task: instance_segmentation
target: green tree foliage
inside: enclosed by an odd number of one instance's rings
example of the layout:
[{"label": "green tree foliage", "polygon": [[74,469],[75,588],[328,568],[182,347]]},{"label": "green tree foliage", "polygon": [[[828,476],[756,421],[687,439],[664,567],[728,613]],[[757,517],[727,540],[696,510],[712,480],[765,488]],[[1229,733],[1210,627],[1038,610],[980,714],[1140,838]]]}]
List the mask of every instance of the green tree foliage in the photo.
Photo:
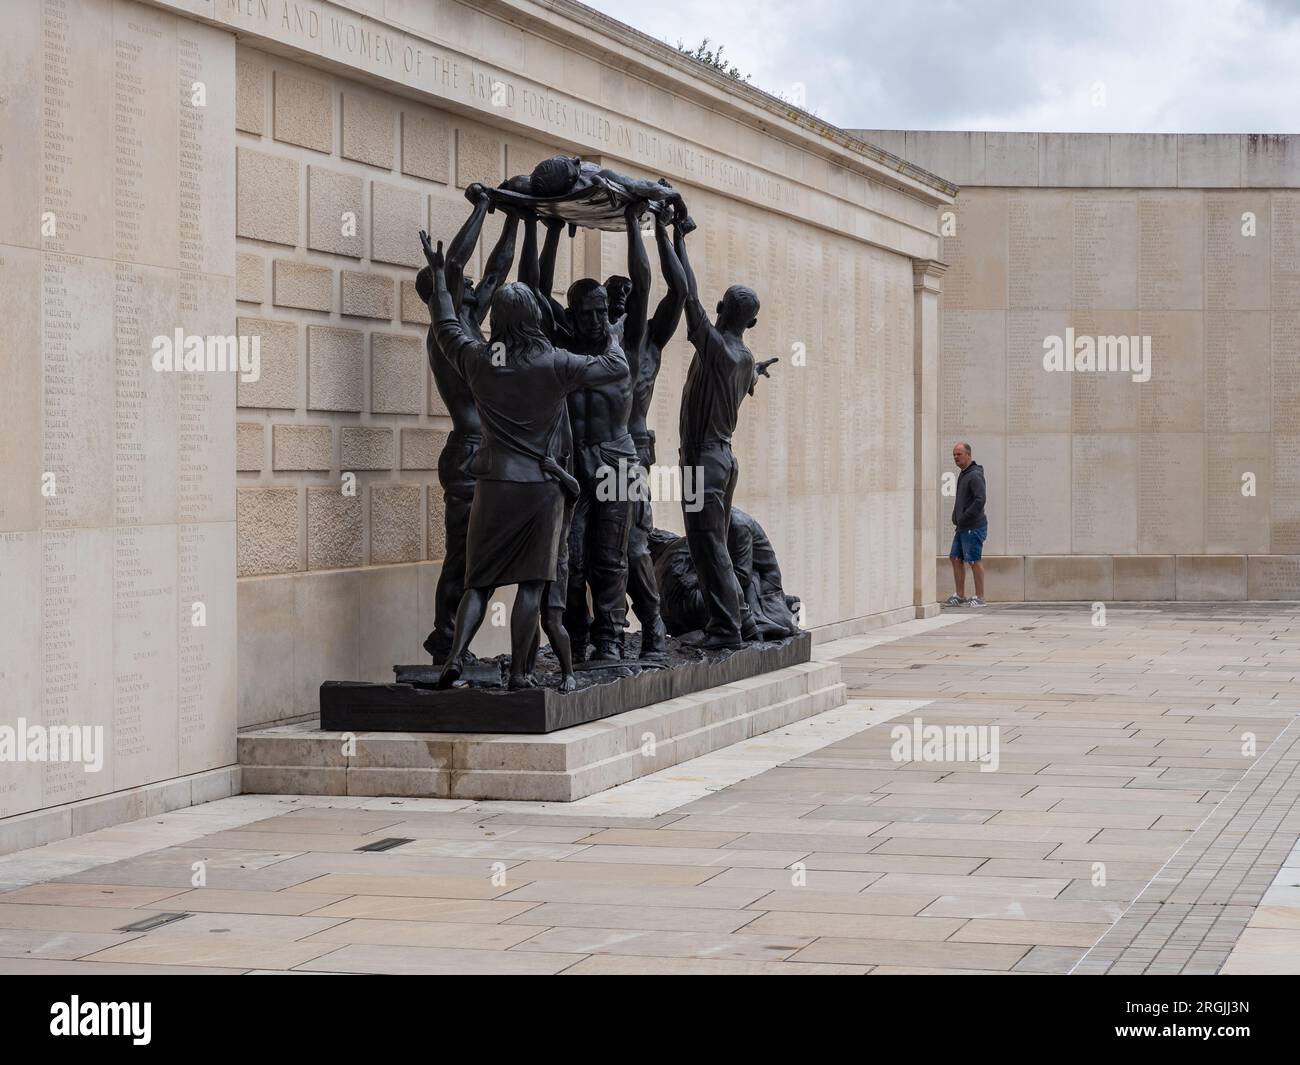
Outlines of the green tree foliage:
[{"label": "green tree foliage", "polygon": [[686,46],[680,39],[676,45],[680,52],[721,72],[733,79],[739,81],[750,81],[750,75],[741,73],[740,69],[723,58],[724,46],[718,45],[715,49],[710,47],[711,41],[706,36],[694,50]]}]

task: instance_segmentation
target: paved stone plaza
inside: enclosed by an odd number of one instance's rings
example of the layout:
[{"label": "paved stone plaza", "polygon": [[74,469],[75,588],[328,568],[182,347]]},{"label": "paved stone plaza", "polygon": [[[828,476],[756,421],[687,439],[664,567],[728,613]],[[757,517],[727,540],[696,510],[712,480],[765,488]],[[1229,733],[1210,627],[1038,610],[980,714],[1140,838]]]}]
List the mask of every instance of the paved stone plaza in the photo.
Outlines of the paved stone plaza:
[{"label": "paved stone plaza", "polygon": [[[428,363],[429,308],[416,286],[422,228],[448,246],[469,217],[466,191],[526,175],[559,153],[682,189],[697,228],[688,257],[706,306],[738,282],[762,292],[753,351],[783,360],[734,430],[743,470],[733,500],[761,521],[809,626],[840,636],[937,610],[933,554],[938,540],[940,304],[939,217],[959,192],[952,183],[572,0],[274,0],[7,0],[0,44],[0,234],[0,294],[9,342],[1,346],[0,576],[9,609],[0,638],[0,725],[102,730],[104,763],[92,773],[73,764],[0,758],[0,854],[239,792],[239,730],[288,725],[316,714],[324,681],[389,682],[395,664],[421,662],[448,553],[444,458],[457,425]],[[682,533],[679,415],[694,347],[681,327],[665,342],[646,428],[656,433],[656,521]],[[627,240],[584,226],[557,244],[549,282],[561,297],[574,281],[629,273]],[[465,276],[481,279],[504,225],[496,210],[471,245]],[[507,650],[507,626],[485,623],[471,649],[485,658]],[[513,593],[504,582],[492,610],[511,610]],[[652,268],[655,306],[667,284]]]},{"label": "paved stone plaza", "polygon": [[[0,456],[0,973],[1300,975],[1300,257],[1300,140],[1276,106],[1300,24],[1250,3],[1177,38],[1156,79],[1105,58],[1136,39],[1133,5],[1035,21],[1029,50],[1023,17],[958,7],[939,38],[913,6],[863,25],[855,12],[603,0],[5,0],[0,49]],[[50,1035],[100,1035],[119,1003],[52,1003]],[[1221,42],[1264,41],[1250,92]],[[1153,1003],[1117,1002],[1116,1038]],[[160,1009],[157,1045],[183,1020]]]},{"label": "paved stone plaza", "polygon": [[[1300,973],[1300,729],[1300,609],[1283,605],[1168,605],[1110,610],[1101,628],[1085,606],[968,609],[818,646],[815,657],[838,659],[851,692],[848,706],[572,804],[478,803],[444,800],[236,796],[0,858],[0,972],[725,973]],[[997,726],[998,770],[982,773],[978,761],[893,761],[889,724]],[[147,930],[121,930],[161,914],[186,916]],[[358,849],[392,838],[406,841],[386,851]],[[199,867],[207,886],[191,888]]]}]

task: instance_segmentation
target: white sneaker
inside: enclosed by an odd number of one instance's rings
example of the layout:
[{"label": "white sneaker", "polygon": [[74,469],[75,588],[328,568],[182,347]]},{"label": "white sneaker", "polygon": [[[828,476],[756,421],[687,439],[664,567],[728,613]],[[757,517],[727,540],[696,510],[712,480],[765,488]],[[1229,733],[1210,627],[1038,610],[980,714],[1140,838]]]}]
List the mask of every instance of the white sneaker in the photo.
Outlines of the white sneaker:
[{"label": "white sneaker", "polygon": [[964,605],[969,601],[955,594],[949,596],[944,605],[957,607]]},{"label": "white sneaker", "polygon": [[975,596],[966,601],[966,606],[973,608],[981,608],[987,605],[983,599],[977,596]]}]

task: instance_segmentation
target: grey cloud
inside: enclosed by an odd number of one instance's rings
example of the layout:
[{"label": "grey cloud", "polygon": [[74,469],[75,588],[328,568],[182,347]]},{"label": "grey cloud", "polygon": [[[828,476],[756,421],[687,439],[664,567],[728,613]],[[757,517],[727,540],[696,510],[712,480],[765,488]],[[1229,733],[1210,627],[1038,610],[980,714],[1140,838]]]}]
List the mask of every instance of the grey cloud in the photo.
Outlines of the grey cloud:
[{"label": "grey cloud", "polygon": [[[806,86],[806,108],[845,127],[1100,130],[1174,132],[1284,132],[1294,127],[1293,105],[1300,83],[1293,57],[1300,48],[1300,0],[1170,0],[1027,4],[1020,0],[941,0],[920,9],[913,0],[856,3],[849,0],[719,0],[706,6],[687,0],[596,0],[595,7],[665,41],[694,44],[707,35],[761,88],[790,97],[794,82]],[[1104,85],[1104,107],[1094,103],[1094,87]]]}]

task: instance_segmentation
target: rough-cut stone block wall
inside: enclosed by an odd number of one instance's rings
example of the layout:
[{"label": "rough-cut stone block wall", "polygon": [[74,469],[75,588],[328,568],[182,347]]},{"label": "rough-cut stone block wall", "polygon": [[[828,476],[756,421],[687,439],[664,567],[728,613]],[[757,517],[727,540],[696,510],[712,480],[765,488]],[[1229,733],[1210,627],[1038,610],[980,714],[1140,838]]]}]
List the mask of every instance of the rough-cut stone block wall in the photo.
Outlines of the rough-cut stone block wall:
[{"label": "rough-cut stone block wall", "polygon": [[[291,668],[274,675],[241,666],[241,721],[246,724],[310,713],[325,678],[388,680],[395,660],[423,660],[420,643],[432,620],[432,593],[444,545],[436,460],[450,425],[428,371],[424,343],[429,314],[414,291],[414,274],[423,261],[416,230],[448,243],[469,212],[462,190],[474,180],[494,185],[565,148],[504,124],[499,128],[242,45],[237,53],[239,154],[238,285],[241,326],[263,336],[263,379],[240,387],[238,431],[241,653],[260,665],[267,626],[282,629]],[[736,501],[763,522],[778,549],[788,588],[804,598],[809,625],[836,624],[913,606],[914,599],[915,387],[913,261],[908,257],[729,195],[725,170],[706,186],[678,182],[700,227],[688,246],[710,312],[729,284],[746,282],[759,293],[763,308],[748,340],[757,358],[782,358],[744,407],[735,443],[742,470]],[[561,242],[554,285],[559,298],[577,277],[628,273],[624,235],[583,231]],[[676,465],[679,401],[691,350],[683,323],[666,352],[650,420],[659,437],[659,465]],[[500,217],[490,214],[468,272],[476,277],[501,227]],[[493,653],[506,649],[505,626],[488,624],[476,649]],[[681,529],[680,500],[657,501],[656,524]],[[618,157],[592,157],[617,170],[659,177]],[[655,276],[652,307],[664,291],[652,237],[646,236]],[[340,492],[349,474],[356,482],[355,496]]]},{"label": "rough-cut stone block wall", "polygon": [[[323,678],[389,680],[395,657],[423,661],[419,642],[432,623],[432,593],[443,551],[442,502],[436,462],[451,425],[429,371],[425,345],[429,314],[415,291],[414,273],[424,263],[416,232],[423,227],[448,242],[469,211],[463,188],[474,180],[495,184],[552,153],[540,144],[508,136],[432,108],[242,46],[236,53],[237,233],[236,291],[240,333],[260,336],[262,377],[239,385],[236,455],[241,627],[241,724],[309,713]],[[259,669],[267,625],[282,630],[288,668],[268,672]],[[502,223],[492,215],[467,271],[476,277]],[[582,256],[582,239],[563,247],[555,280],[560,292],[572,281],[572,255]],[[504,648],[504,625],[487,626],[477,648],[494,653]],[[396,583],[373,572],[375,566],[397,566]],[[383,623],[360,626],[362,611],[377,611]],[[329,579],[324,570],[359,570]],[[392,595],[403,581],[412,594]]]}]

